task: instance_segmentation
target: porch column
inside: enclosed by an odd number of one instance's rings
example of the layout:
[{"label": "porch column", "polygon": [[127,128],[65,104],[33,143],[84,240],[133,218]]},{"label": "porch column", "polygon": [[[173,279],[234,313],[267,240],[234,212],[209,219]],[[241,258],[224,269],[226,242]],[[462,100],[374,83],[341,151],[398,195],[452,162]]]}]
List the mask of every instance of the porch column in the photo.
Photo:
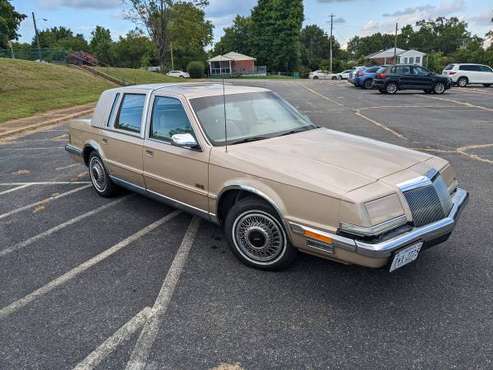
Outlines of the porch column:
[{"label": "porch column", "polygon": [[231,64],[231,60],[229,60],[229,73],[232,74]]}]

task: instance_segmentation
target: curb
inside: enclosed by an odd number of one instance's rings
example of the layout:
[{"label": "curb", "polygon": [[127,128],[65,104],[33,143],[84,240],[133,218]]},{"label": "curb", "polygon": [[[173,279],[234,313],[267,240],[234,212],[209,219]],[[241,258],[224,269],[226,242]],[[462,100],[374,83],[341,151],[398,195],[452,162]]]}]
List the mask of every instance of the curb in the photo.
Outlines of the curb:
[{"label": "curb", "polygon": [[16,129],[4,132],[0,132],[0,139],[4,138],[21,133],[25,131],[28,131],[47,126],[53,125],[64,121],[82,116],[93,112],[95,108],[90,108],[79,112],[70,114],[65,116],[59,117],[52,119],[39,123],[30,125]]}]

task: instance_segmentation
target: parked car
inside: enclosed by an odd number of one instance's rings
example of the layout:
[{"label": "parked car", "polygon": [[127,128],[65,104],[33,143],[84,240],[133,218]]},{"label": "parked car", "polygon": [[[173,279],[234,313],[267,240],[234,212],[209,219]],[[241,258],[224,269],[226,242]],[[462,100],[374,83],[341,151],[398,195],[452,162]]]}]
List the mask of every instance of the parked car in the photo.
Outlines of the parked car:
[{"label": "parked car", "polygon": [[[95,192],[104,197],[112,196],[120,186],[184,209],[223,226],[228,244],[243,263],[261,269],[278,269],[288,266],[294,259],[298,250],[340,262],[376,268],[386,266],[393,270],[415,260],[422,250],[446,240],[452,231],[469,194],[459,187],[454,170],[448,162],[432,155],[373,140],[319,127],[270,90],[254,87],[228,85],[223,96],[223,84],[161,84],[119,87],[102,93],[91,120],[75,120],[70,123],[69,142],[65,149],[86,166]],[[226,136],[224,112],[232,112],[230,117],[226,116]]]},{"label": "parked car", "polygon": [[340,80],[347,80],[349,76],[349,73],[353,70],[349,69],[347,70],[345,70],[337,74],[337,79]]},{"label": "parked car", "polygon": [[328,79],[333,80],[337,79],[337,75],[328,71],[321,70],[317,70],[309,73],[309,79],[315,79],[313,80],[322,79]]},{"label": "parked car", "polygon": [[354,78],[355,78],[358,71],[363,68],[366,68],[366,66],[354,66],[349,73],[348,78],[348,80],[349,82],[354,84]]},{"label": "parked car", "polygon": [[356,77],[353,80],[353,82],[356,87],[360,87],[366,89],[371,89],[373,86],[373,82],[375,78],[377,71],[381,69],[381,66],[373,66],[371,67],[367,67],[359,69],[356,73]]},{"label": "parked car", "polygon": [[453,83],[458,85],[460,87],[464,87],[470,84],[482,84],[487,87],[491,86],[493,83],[493,69],[489,66],[478,64],[470,64],[472,63],[464,64],[459,63],[455,64],[450,64],[446,66],[442,72],[443,75],[447,76],[451,79]]},{"label": "parked car", "polygon": [[172,70],[167,73],[167,76],[174,77],[186,78],[190,78],[190,76],[188,72],[186,72],[179,70]]},{"label": "parked car", "polygon": [[431,93],[442,94],[451,87],[451,80],[447,77],[436,74],[423,67],[415,65],[393,65],[380,69],[376,74],[374,81],[374,88],[378,89],[381,93],[395,94],[398,90],[422,90],[426,93]]}]

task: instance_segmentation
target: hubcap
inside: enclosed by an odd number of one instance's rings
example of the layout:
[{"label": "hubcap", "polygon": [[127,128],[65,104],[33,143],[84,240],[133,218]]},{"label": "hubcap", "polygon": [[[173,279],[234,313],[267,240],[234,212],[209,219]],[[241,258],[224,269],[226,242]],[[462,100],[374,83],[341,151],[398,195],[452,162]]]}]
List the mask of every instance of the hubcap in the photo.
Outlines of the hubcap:
[{"label": "hubcap", "polygon": [[466,84],[467,83],[465,79],[460,79],[459,82],[459,86],[464,87]]},{"label": "hubcap", "polygon": [[286,245],[286,239],[282,227],[277,220],[267,213],[259,211],[248,211],[239,216],[235,221],[233,228],[233,236],[234,242],[240,253],[248,259],[262,263],[272,262],[278,258],[284,250]]},{"label": "hubcap", "polygon": [[93,184],[97,191],[102,192],[105,190],[107,184],[106,181],[105,171],[103,165],[99,159],[100,158],[94,157],[91,159],[90,166],[90,172],[91,180]]},{"label": "hubcap", "polygon": [[443,92],[444,88],[443,84],[439,83],[438,83],[435,88],[435,90],[438,94],[439,93]]},{"label": "hubcap", "polygon": [[395,92],[397,88],[395,84],[389,84],[387,87],[387,91],[390,93],[394,93]]}]

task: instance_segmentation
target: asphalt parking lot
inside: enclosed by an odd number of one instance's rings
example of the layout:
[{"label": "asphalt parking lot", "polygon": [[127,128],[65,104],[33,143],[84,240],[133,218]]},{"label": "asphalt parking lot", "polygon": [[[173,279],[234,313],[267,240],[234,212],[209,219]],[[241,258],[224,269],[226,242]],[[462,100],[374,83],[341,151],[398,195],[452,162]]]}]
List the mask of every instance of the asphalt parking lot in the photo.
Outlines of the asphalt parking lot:
[{"label": "asphalt parking lot", "polygon": [[137,195],[127,194],[114,199],[102,199],[90,188],[85,167],[73,163],[63,149],[68,133],[63,125],[0,144],[0,369],[104,369],[146,365],[146,369],[259,368],[369,368],[484,369],[493,367],[493,184],[493,88],[455,88],[442,95],[405,92],[392,96],[355,88],[343,81],[245,81],[240,83],[267,87],[279,93],[319,125],[436,154],[449,160],[456,168],[461,186],[470,191],[471,198],[452,237],[446,243],[424,252],[416,262],[392,273],[342,265],[302,254],[291,268],[282,272],[262,272],[244,266],[232,255],[218,227]]}]

